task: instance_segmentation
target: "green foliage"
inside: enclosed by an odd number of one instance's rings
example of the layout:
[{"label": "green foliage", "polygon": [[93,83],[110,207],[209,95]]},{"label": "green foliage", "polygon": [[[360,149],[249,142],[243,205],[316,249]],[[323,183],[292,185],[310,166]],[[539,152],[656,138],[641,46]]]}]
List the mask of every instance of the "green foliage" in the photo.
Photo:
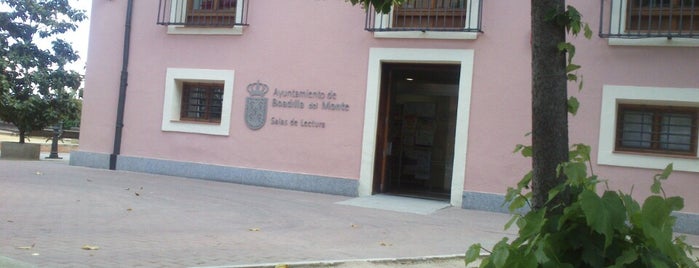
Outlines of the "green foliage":
[{"label": "green foliage", "polygon": [[[75,22],[83,21],[85,15],[83,11],[72,9],[67,0],[0,0],[0,4],[9,7],[10,11],[0,12],[0,67],[3,71],[0,75],[0,119],[14,124],[20,130],[20,143],[24,142],[25,133],[45,127],[63,120],[76,120],[79,116],[79,103],[76,99],[77,90],[80,86],[82,77],[78,72],[65,69],[66,64],[76,61],[78,57],[71,45],[57,36],[68,31],[76,30]],[[35,42],[40,39],[51,40],[51,47],[47,49],[41,47]]]},{"label": "green foliage", "polygon": [[79,96],[76,98],[71,98],[71,104],[72,106],[69,112],[74,113],[65,120],[63,122],[63,129],[67,130],[72,128],[76,128],[80,126],[80,114],[82,110],[82,98],[81,100]]},{"label": "green foliage", "polygon": [[[592,35],[592,31],[588,24],[582,21],[582,16],[577,9],[572,6],[567,6],[567,9],[562,13],[557,14],[553,11],[548,13],[547,20],[553,22],[562,27],[565,27],[567,33],[568,33],[575,37],[582,31],[585,38],[590,39]],[[567,54],[567,58],[566,73],[568,81],[574,82],[578,82],[578,90],[582,90],[583,86],[582,76],[577,74],[577,72],[582,66],[572,63],[576,52],[575,46],[570,42],[559,43],[558,47],[559,52]],[[568,112],[575,116],[579,107],[579,103],[576,98],[571,97],[568,101]]]},{"label": "green foliage", "polygon": [[567,105],[568,107],[568,112],[573,115],[576,115],[580,105],[579,100],[578,102],[577,98],[570,96],[572,97],[569,97]]},{"label": "green foliage", "polygon": [[352,3],[353,5],[360,4],[365,8],[369,6],[373,6],[376,11],[381,13],[386,14],[390,12],[392,6],[400,4],[404,2],[406,0],[345,0],[348,2]]},{"label": "green foliage", "polygon": [[[482,249],[491,254],[482,259],[480,267],[698,267],[699,259],[693,260],[687,254],[693,249],[684,242],[684,236],[673,238],[672,228],[676,218],[670,214],[683,208],[683,199],[679,197],[666,197],[662,187],[662,181],[667,179],[672,171],[672,164],[653,178],[652,195],[647,197],[641,205],[628,194],[618,191],[604,190],[600,196],[596,186],[601,183],[593,173],[588,174],[590,155],[590,147],[582,144],[575,144],[571,149],[570,162],[559,165],[559,171],[565,173],[568,177],[565,183],[551,191],[549,201],[563,189],[568,189],[573,192],[573,199],[559,214],[547,206],[537,210],[531,210],[524,214],[515,214],[506,226],[516,223],[519,228],[518,236],[509,244],[507,238],[498,242],[490,252],[477,243],[469,247],[465,260],[467,264],[477,260]],[[531,182],[530,173],[518,183],[517,188],[509,188],[506,197],[511,213],[528,204],[528,194],[524,193]],[[526,146],[518,145],[519,151]]]}]

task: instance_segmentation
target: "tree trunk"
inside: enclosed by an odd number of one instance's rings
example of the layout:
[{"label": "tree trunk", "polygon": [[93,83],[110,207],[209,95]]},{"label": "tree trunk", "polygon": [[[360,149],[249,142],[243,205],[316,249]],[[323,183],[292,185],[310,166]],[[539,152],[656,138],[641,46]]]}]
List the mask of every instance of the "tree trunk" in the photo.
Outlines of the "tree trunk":
[{"label": "tree trunk", "polygon": [[19,130],[19,142],[20,144],[24,144],[25,143],[26,131],[22,130]]},{"label": "tree trunk", "polygon": [[[532,139],[533,159],[532,166],[533,170],[532,187],[533,194],[532,205],[535,210],[544,207],[550,190],[566,180],[564,176],[556,176],[556,168],[560,163],[568,161],[567,83],[566,72],[566,55],[558,50],[557,45],[565,41],[566,36],[565,27],[546,20],[546,15],[553,11],[558,14],[563,13],[565,6],[565,0],[531,0],[532,57]],[[550,208],[562,203],[566,203],[568,199],[565,194],[561,194],[559,199],[548,205]]]}]

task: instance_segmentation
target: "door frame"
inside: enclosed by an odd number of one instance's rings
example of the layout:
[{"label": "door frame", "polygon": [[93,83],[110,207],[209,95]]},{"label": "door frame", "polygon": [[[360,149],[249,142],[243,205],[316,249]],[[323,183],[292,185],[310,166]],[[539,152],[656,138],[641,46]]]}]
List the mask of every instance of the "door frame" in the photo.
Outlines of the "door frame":
[{"label": "door frame", "polygon": [[474,51],[467,49],[421,49],[399,48],[370,48],[369,55],[363,138],[358,193],[359,197],[372,195],[375,176],[375,161],[379,113],[380,109],[382,74],[382,63],[447,64],[460,64],[460,74],[458,94],[457,117],[450,201],[451,206],[462,207],[465,178],[466,158],[472,84]]}]

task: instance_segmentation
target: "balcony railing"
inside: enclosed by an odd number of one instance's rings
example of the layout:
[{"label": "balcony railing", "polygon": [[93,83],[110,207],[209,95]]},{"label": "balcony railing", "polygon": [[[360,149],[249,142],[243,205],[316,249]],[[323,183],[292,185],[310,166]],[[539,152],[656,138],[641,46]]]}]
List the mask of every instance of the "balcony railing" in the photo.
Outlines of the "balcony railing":
[{"label": "balcony railing", "polygon": [[465,32],[481,32],[481,12],[482,0],[407,0],[401,5],[394,6],[391,12],[387,14],[378,13],[372,8],[368,6],[365,24],[365,29],[372,32],[389,31],[422,31]]},{"label": "balcony railing", "polygon": [[204,27],[222,27],[247,26],[247,4],[248,0],[159,0],[159,6],[157,24],[164,25],[174,25]]},{"label": "balcony railing", "polygon": [[[671,39],[674,38],[699,38],[699,0],[601,0],[600,23],[600,27],[599,32],[601,37],[608,38],[648,38],[659,37]],[[605,5],[605,1],[610,2]]]}]

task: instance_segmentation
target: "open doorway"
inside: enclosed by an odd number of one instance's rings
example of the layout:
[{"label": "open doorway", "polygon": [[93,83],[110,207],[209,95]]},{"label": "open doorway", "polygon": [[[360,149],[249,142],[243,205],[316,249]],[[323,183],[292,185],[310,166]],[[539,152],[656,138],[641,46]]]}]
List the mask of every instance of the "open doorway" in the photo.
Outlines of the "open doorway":
[{"label": "open doorway", "polygon": [[453,167],[460,71],[460,64],[425,64],[383,63],[381,67],[381,82],[374,175],[373,193],[382,193],[441,200],[450,200]]}]

